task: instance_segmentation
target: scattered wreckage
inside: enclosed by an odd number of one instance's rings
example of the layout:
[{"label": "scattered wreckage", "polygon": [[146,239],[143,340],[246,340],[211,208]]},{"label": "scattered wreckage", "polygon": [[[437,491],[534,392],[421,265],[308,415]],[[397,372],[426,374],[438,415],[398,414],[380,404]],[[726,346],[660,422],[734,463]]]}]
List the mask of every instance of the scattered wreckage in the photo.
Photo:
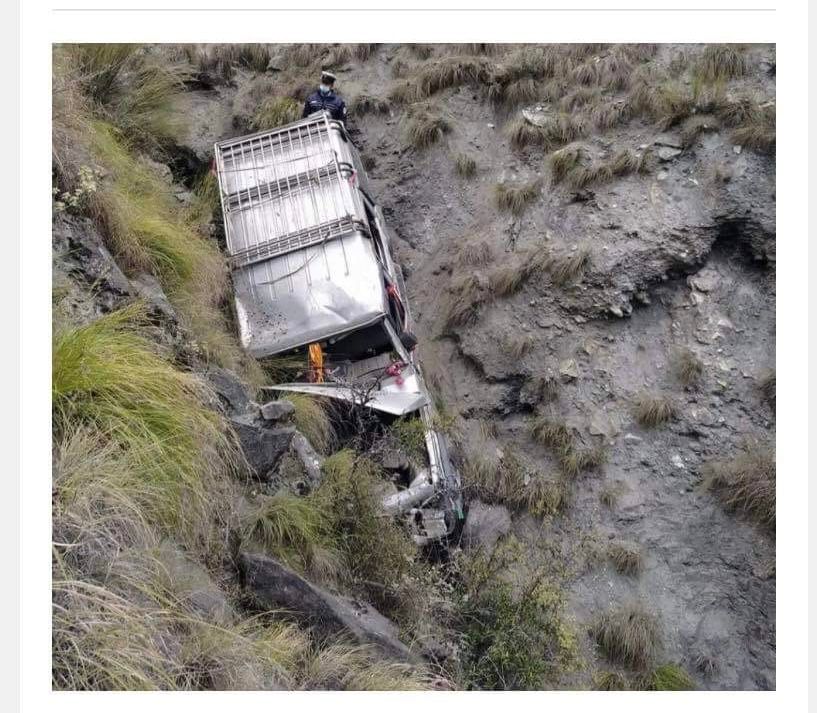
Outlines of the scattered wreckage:
[{"label": "scattered wreckage", "polygon": [[460,478],[450,459],[445,435],[435,427],[438,420],[421,372],[401,268],[392,258],[389,231],[371,190],[358,153],[342,124],[323,112],[278,128],[219,142],[214,148],[235,297],[235,306],[242,345],[256,358],[298,354],[304,356],[308,381],[301,383],[283,383],[267,387],[275,392],[295,392],[345,401],[371,410],[387,423],[397,418],[422,420],[427,461],[398,485],[399,490],[383,499],[385,512],[406,518],[418,543],[432,542],[451,534],[462,517]]}]

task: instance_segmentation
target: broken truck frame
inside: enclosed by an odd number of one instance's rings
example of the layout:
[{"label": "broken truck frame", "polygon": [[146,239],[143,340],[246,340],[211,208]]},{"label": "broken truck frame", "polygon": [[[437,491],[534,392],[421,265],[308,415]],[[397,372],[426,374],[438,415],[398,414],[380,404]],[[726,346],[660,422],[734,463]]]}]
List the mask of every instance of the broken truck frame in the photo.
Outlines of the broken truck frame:
[{"label": "broken truck frame", "polygon": [[270,385],[269,390],[301,393],[346,401],[393,417],[420,418],[424,428],[427,462],[400,490],[382,500],[386,512],[407,517],[418,542],[434,541],[451,533],[462,514],[459,474],[450,460],[445,435],[438,430],[435,408],[425,385],[414,345],[413,326],[401,268],[392,258],[390,232],[370,189],[368,178],[358,153],[342,124],[323,112],[280,127],[215,143],[215,159],[235,296],[235,307],[241,343],[257,359],[287,354],[320,355],[320,365],[309,382]]}]

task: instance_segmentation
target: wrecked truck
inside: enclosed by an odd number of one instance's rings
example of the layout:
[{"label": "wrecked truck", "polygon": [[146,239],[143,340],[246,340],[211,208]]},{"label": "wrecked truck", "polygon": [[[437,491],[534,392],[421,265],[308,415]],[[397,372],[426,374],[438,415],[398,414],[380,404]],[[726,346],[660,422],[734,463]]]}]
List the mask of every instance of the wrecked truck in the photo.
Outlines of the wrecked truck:
[{"label": "wrecked truck", "polygon": [[256,358],[301,354],[307,376],[304,382],[273,384],[268,389],[340,400],[371,410],[386,419],[420,419],[425,439],[426,462],[406,475],[397,490],[383,499],[384,511],[406,519],[418,544],[437,541],[451,534],[463,517],[459,473],[450,460],[446,436],[436,427],[438,420],[422,375],[402,271],[391,255],[391,234],[373,194],[361,159],[343,124],[322,112],[280,127],[215,143],[215,156],[240,339],[245,349]]}]

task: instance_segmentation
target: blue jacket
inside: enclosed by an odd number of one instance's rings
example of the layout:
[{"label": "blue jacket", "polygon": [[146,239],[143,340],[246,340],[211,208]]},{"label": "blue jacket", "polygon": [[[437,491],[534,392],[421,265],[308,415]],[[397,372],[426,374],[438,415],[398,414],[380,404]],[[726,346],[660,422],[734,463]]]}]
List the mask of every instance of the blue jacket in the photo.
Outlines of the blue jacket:
[{"label": "blue jacket", "polygon": [[345,102],[333,90],[324,96],[318,89],[306,99],[302,115],[304,118],[316,112],[323,111],[329,111],[332,118],[340,121],[345,122],[347,113]]}]

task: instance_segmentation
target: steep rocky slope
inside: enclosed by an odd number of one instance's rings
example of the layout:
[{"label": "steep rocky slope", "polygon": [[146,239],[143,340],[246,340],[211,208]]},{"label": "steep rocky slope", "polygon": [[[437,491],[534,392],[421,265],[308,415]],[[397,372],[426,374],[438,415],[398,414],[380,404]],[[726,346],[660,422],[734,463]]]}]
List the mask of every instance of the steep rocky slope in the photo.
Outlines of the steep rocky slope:
[{"label": "steep rocky slope", "polygon": [[[319,65],[332,67],[350,107],[350,128],[395,238],[418,328],[421,361],[452,425],[471,513],[491,511],[480,537],[513,541],[520,552],[503,576],[515,581],[543,571],[565,599],[572,661],[543,685],[566,687],[654,687],[597,632],[605,616],[635,606],[654,623],[658,662],[682,666],[701,689],[767,689],[775,686],[775,554],[773,528],[752,518],[753,509],[742,500],[727,511],[708,482],[744,450],[773,454],[774,445],[775,279],[774,48],[754,45],[721,52],[699,46],[583,46],[537,47],[355,45],[266,47],[250,60],[229,61],[225,47],[162,48],[165,57],[192,61],[193,72],[176,104],[186,119],[166,157],[182,205],[212,157],[212,142],[293,117]],[[244,390],[195,347],[155,279],[94,267],[112,261],[90,222],[60,217],[54,230],[57,274],[81,272],[82,284],[69,279],[65,303],[84,320],[139,294],[166,325],[162,332],[185,364],[209,376],[217,392]],[[412,622],[426,621],[422,642],[404,639],[448,674],[461,643],[451,622],[449,586],[431,565],[424,586],[437,597]],[[261,427],[242,422],[247,403],[227,411],[238,431]],[[217,214],[209,228],[216,241],[222,237]],[[287,430],[275,467],[294,435]]]}]

